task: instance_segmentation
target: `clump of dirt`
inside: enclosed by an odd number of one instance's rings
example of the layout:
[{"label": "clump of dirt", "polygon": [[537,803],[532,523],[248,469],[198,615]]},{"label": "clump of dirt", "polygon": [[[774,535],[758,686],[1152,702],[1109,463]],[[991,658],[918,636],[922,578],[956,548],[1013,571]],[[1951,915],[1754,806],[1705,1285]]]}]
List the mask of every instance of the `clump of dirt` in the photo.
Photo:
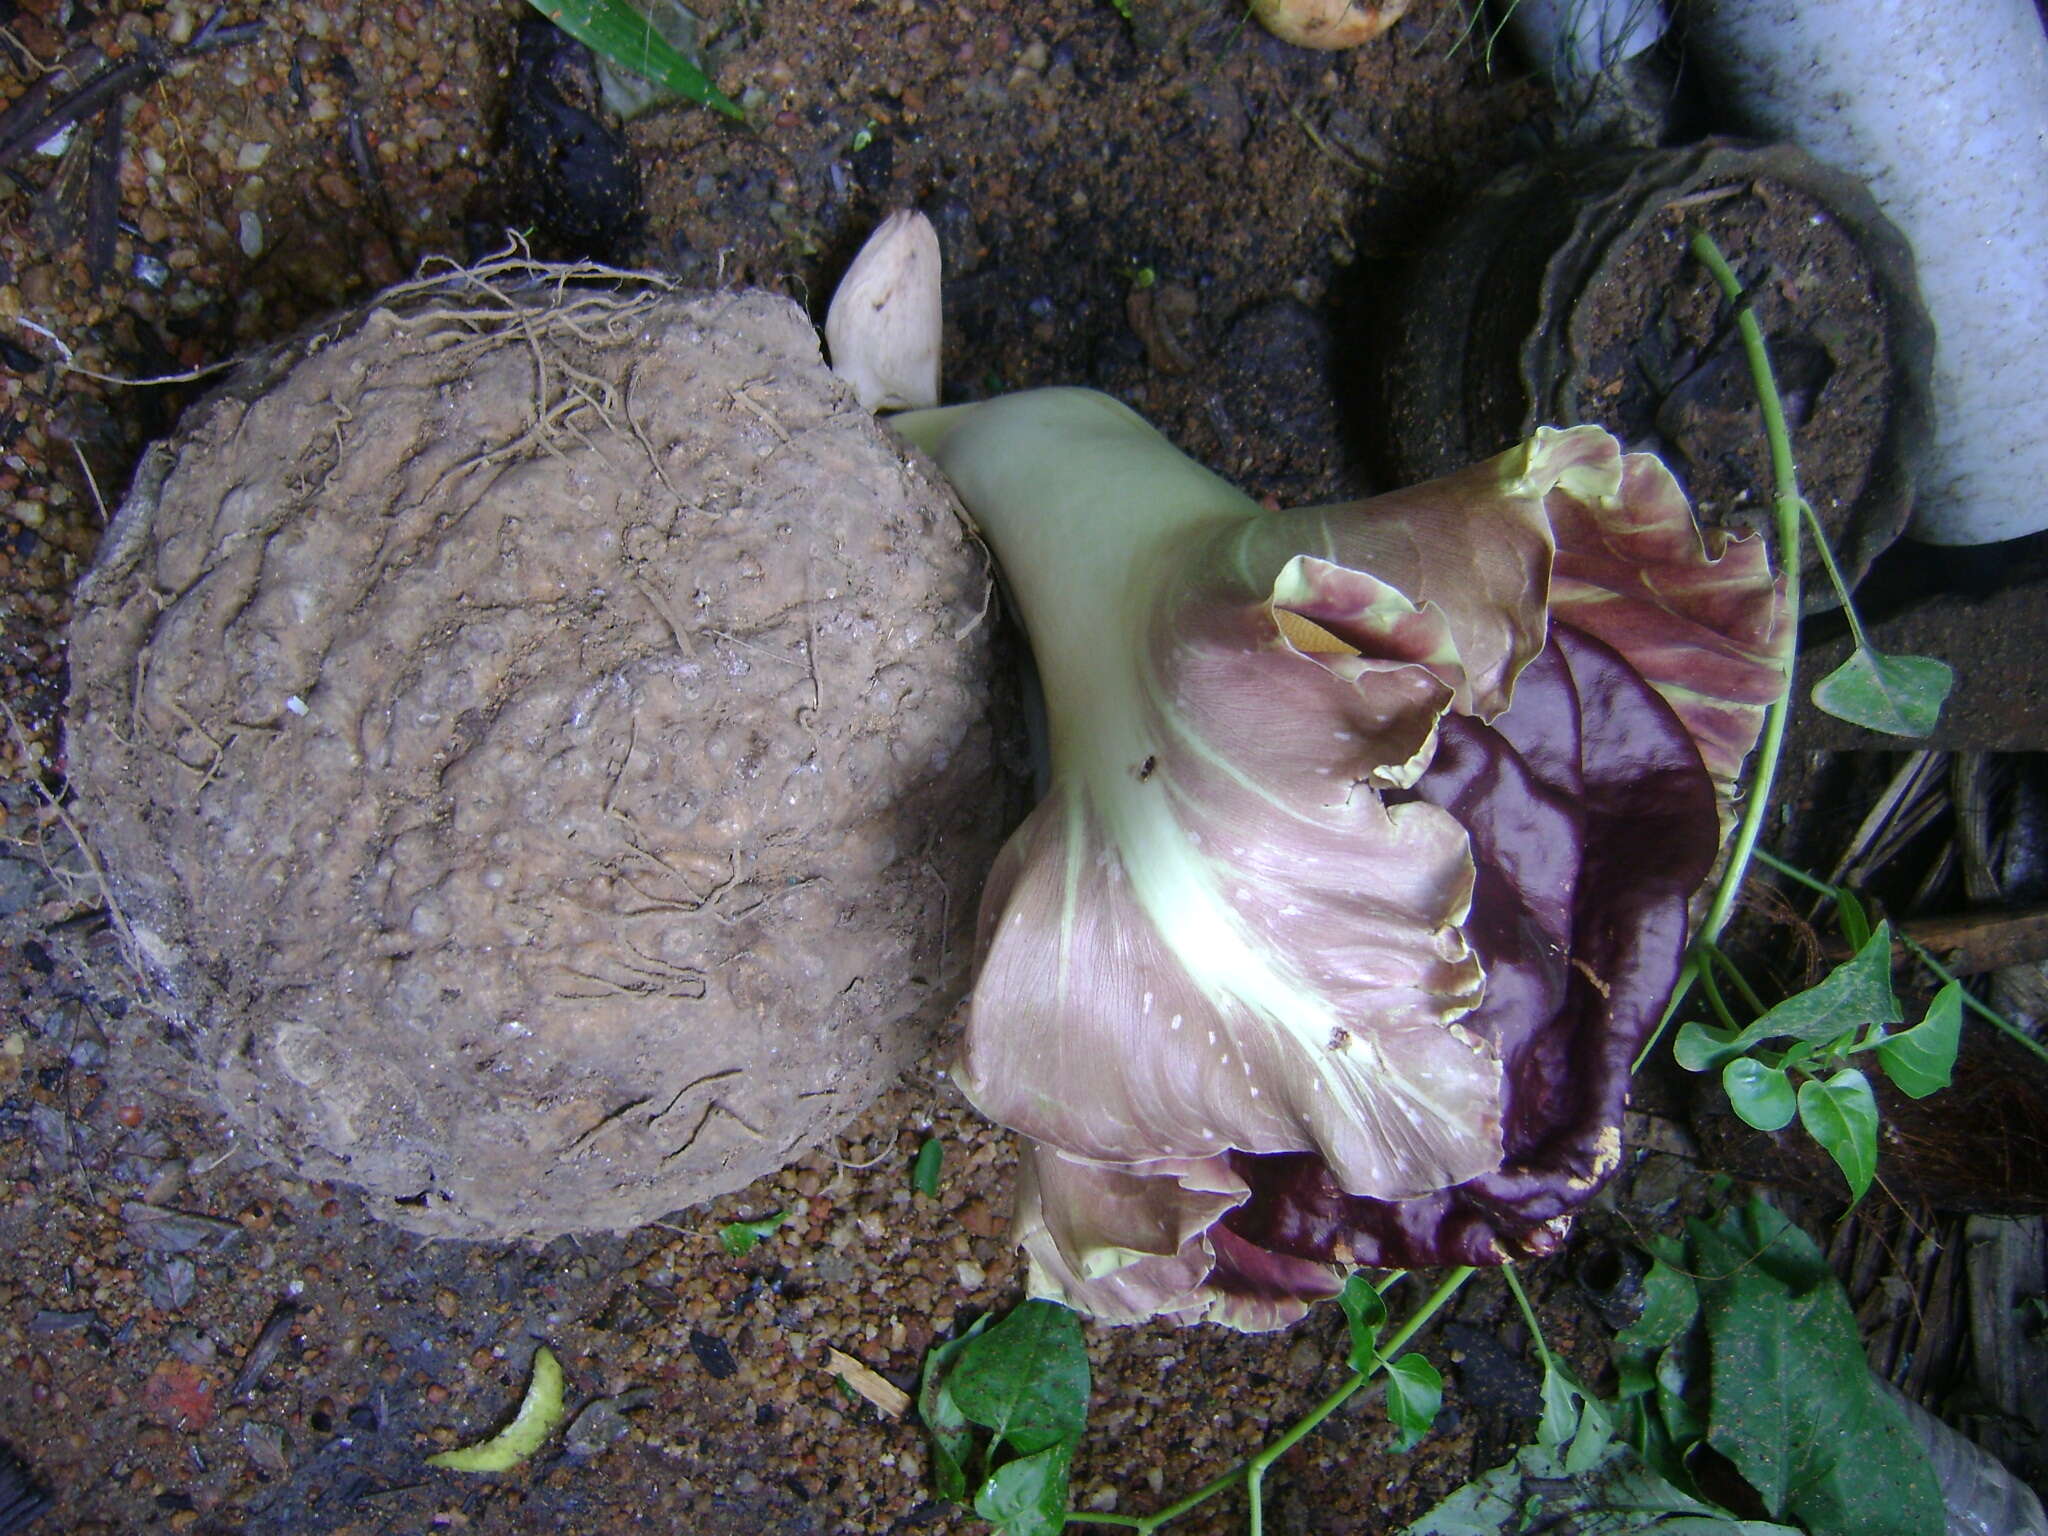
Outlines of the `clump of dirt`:
[{"label": "clump of dirt", "polygon": [[772,1172],[849,1120],[929,1042],[965,977],[974,887],[1005,831],[991,727],[990,572],[946,492],[900,451],[821,364],[814,331],[793,303],[764,293],[684,294],[659,280],[510,259],[413,284],[250,365],[148,457],[80,596],[72,643],[70,772],[132,948],[162,985],[230,1115],[303,1174],[364,1185],[380,1213],[431,1234],[510,1236],[629,1228]]}]

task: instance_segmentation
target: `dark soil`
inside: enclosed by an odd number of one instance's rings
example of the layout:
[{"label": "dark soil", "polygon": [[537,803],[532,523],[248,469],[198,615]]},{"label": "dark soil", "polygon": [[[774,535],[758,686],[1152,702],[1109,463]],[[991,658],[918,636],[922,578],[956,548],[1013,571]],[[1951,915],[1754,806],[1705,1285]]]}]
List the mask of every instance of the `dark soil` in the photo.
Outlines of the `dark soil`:
[{"label": "dark soil", "polygon": [[[1820,200],[1803,189],[1761,178],[1704,195],[1712,199],[1675,212],[1611,257],[1599,289],[1574,316],[1572,393],[1588,419],[1665,458],[1685,485],[1702,520],[1742,532],[1769,528],[1771,468],[1747,358],[1717,288],[1700,283],[1686,244],[1692,227],[1705,229],[1741,277],[1770,352],[1805,499],[1813,506],[1852,583],[1903,527],[1911,492],[1897,461],[1907,450],[1889,429],[1898,412],[1889,308],[1869,254]],[[1804,576],[1816,593],[1825,592],[1825,574],[1812,559]]]}]

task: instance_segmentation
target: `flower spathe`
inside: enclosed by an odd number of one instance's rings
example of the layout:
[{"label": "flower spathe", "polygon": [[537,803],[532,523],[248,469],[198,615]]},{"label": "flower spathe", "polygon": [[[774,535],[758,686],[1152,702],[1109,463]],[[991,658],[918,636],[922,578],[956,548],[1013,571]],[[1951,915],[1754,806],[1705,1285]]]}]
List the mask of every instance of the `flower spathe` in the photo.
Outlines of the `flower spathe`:
[{"label": "flower spathe", "polygon": [[899,420],[938,459],[997,554],[1028,628],[1048,699],[1053,787],[1001,855],[982,899],[978,975],[955,1077],[982,1112],[1032,1138],[1018,1224],[1040,1288],[1106,1319],[1165,1315],[1271,1328],[1338,1287],[1344,1263],[1486,1262],[1554,1244],[1561,1219],[1613,1170],[1628,1061],[1668,994],[1686,941],[1686,904],[1718,848],[1718,805],[1783,678],[1791,631],[1757,543],[1703,543],[1668,471],[1593,428],[1543,432],[1509,454],[1424,486],[1340,507],[1266,514],[1104,396],[1049,390]]}]

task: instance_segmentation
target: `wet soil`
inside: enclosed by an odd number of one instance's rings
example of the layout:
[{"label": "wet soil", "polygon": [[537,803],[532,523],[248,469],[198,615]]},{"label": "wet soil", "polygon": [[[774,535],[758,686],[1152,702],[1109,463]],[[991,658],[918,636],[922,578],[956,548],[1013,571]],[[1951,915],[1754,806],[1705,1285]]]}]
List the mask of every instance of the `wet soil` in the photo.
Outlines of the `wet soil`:
[{"label": "wet soil", "polygon": [[[837,1348],[910,1389],[928,1343],[1019,1294],[1005,1223],[1014,1151],[923,1064],[835,1145],[738,1194],[623,1238],[517,1245],[425,1241],[370,1218],[349,1188],[293,1180],[251,1156],[189,1085],[179,1035],[122,967],[88,867],[30,781],[61,794],[60,707],[69,594],[139,453],[200,385],[112,386],[57,362],[136,379],[209,367],[398,279],[425,258],[463,259],[502,246],[508,221],[550,256],[568,234],[510,170],[506,115],[521,9],[484,0],[321,1],[268,13],[250,41],[181,59],[207,17],[185,0],[123,12],[36,0],[0,32],[14,99],[76,46],[167,60],[130,94],[112,180],[121,226],[93,250],[88,132],[27,158],[0,217],[0,594],[0,692],[13,710],[0,906],[0,1430],[59,1501],[48,1528],[77,1532],[702,1531],[749,1533],[971,1531],[979,1522],[930,1498],[921,1432],[842,1387],[827,1366]],[[1472,186],[1543,145],[1547,97],[1471,38],[1453,0],[1421,0],[1387,38],[1350,54],[1314,54],[1274,42],[1229,7],[1136,4],[1136,24],[1090,0],[736,0],[711,20],[716,78],[753,116],[750,130],[690,108],[658,112],[625,130],[643,206],[634,220],[579,226],[614,255],[710,286],[756,284],[794,295],[815,313],[871,223],[905,203],[932,214],[947,252],[947,395],[1084,382],[1118,393],[1202,461],[1279,502],[1357,494],[1393,483],[1360,422],[1400,267]],[[1074,1494],[1086,1509],[1149,1510],[1263,1444],[1342,1379],[1341,1318],[1327,1308],[1290,1334],[1249,1339],[1211,1329],[1090,1330],[1097,1393]],[[1271,1530],[1389,1531],[1513,1449],[1528,1431],[1527,1350],[1498,1282],[1479,1281],[1431,1349],[1451,1379],[1442,1429],[1407,1457],[1366,1392],[1269,1478]],[[503,1422],[544,1339],[568,1365],[572,1402],[611,1398],[624,1426],[492,1479],[430,1470],[422,1457]],[[1553,1342],[1596,1373],[1599,1333],[1560,1262],[1533,1272]],[[1670,1221],[1690,1187],[1675,1155],[1639,1151],[1633,1221]],[[719,1225],[781,1211],[788,1221],[743,1257],[724,1251]],[[946,1148],[938,1197],[912,1192],[909,1160],[930,1135]],[[1235,1494],[1172,1528],[1210,1534],[1243,1528]]]},{"label": "wet soil", "polygon": [[[1762,177],[1693,195],[1709,200],[1674,211],[1611,258],[1597,300],[1582,306],[1572,349],[1579,362],[1567,387],[1585,416],[1666,459],[1685,486],[1702,521],[1742,532],[1769,531],[1771,468],[1749,364],[1717,289],[1698,283],[1686,243],[1693,228],[1705,229],[1735,267],[1769,348],[1804,497],[1813,507],[1852,585],[1902,530],[1911,505],[1910,461],[1919,443],[1905,443],[1896,383],[1900,368],[1891,303],[1868,252],[1827,204],[1804,188]],[[1819,560],[1810,556],[1803,577],[1813,595],[1835,605]],[[1912,360],[1922,369],[1922,395],[1928,351]]]}]

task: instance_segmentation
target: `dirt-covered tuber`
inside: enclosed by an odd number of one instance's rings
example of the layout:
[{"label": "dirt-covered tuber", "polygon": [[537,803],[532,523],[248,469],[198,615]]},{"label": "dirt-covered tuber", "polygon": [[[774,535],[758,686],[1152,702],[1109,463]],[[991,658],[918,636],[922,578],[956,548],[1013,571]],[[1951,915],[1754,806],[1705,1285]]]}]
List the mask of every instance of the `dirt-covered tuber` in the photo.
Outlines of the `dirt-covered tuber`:
[{"label": "dirt-covered tuber", "polygon": [[990,726],[989,570],[944,489],[906,459],[822,364],[814,331],[794,304],[763,294],[686,295],[624,274],[507,261],[412,284],[243,370],[148,456],[79,599],[68,767],[132,945],[184,1026],[198,1073],[263,1148],[311,1175],[362,1184],[382,1213],[430,1233],[498,1236],[625,1228],[747,1183],[823,1139],[921,1049],[963,982],[974,892],[1003,832]]}]

